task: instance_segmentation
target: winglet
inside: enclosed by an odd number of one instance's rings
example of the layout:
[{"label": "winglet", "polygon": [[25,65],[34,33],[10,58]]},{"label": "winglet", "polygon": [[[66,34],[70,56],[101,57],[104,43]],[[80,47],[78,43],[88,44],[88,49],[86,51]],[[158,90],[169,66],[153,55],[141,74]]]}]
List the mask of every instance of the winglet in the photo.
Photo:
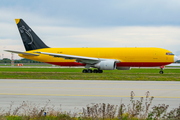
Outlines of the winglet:
[{"label": "winglet", "polygon": [[17,25],[19,23],[20,19],[15,19]]}]

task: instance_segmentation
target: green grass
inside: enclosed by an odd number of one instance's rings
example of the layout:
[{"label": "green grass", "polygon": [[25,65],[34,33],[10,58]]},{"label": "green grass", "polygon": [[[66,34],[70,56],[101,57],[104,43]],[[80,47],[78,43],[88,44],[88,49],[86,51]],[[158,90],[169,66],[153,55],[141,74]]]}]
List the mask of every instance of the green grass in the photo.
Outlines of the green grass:
[{"label": "green grass", "polygon": [[162,81],[180,81],[180,69],[166,69],[164,70],[164,74],[159,74],[159,69],[138,69],[138,68],[126,71],[116,70],[104,70],[104,73],[82,73],[83,68],[0,68],[0,79],[50,79],[69,80],[143,80]]}]

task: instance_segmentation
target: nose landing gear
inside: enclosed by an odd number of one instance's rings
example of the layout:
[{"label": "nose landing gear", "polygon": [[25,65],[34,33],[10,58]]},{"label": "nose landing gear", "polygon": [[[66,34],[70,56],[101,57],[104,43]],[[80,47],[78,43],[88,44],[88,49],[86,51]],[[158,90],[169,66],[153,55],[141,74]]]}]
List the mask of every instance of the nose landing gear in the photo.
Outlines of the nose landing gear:
[{"label": "nose landing gear", "polygon": [[162,69],[158,72],[161,74],[163,74],[164,73]]},{"label": "nose landing gear", "polygon": [[165,66],[160,66],[161,71],[160,69],[159,73],[161,74],[165,73],[163,71]]}]

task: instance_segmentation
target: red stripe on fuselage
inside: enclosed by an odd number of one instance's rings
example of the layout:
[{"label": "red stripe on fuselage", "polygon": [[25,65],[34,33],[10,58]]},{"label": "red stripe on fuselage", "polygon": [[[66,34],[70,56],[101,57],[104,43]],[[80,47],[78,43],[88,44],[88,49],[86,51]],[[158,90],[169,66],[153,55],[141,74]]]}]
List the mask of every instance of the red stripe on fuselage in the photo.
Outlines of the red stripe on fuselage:
[{"label": "red stripe on fuselage", "polygon": [[[115,64],[118,66],[116,67],[150,67],[163,66],[169,64],[171,64],[171,62],[123,62]],[[61,66],[85,66],[85,64],[74,62],[47,62],[47,63],[56,65]]]}]

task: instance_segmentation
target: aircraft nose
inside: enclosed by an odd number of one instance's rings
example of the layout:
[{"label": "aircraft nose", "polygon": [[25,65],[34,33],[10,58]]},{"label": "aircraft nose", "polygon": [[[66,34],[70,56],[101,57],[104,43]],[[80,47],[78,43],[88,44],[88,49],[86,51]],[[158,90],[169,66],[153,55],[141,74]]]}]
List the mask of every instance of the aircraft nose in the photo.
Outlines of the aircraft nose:
[{"label": "aircraft nose", "polygon": [[174,56],[174,61],[175,63],[178,59],[178,58],[175,54]]}]

